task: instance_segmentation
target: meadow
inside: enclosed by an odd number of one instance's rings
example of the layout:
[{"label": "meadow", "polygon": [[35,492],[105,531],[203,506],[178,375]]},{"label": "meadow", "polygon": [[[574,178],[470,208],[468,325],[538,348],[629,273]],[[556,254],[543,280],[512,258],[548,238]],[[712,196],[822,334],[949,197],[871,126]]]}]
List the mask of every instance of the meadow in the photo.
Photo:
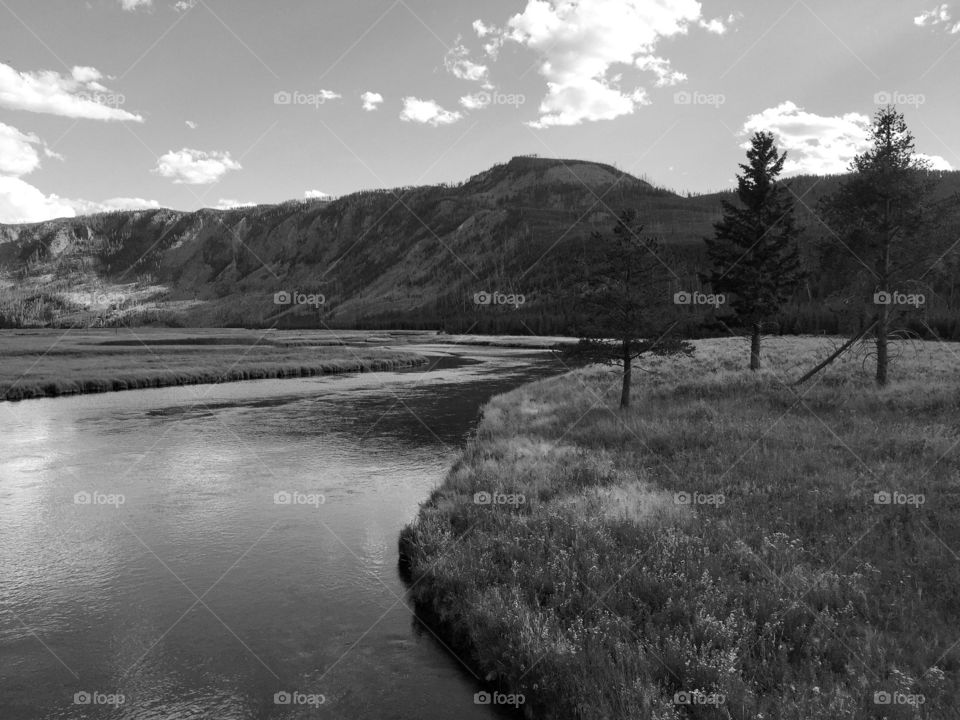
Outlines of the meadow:
[{"label": "meadow", "polygon": [[[325,333],[281,333],[234,330],[200,330],[178,331],[144,328],[116,330],[0,331],[0,401],[167,386],[317,375],[335,373],[385,370],[425,363],[426,358],[415,353],[367,343],[365,335]],[[405,344],[405,338],[377,338],[377,344]]]},{"label": "meadow", "polygon": [[475,437],[400,539],[400,563],[419,613],[470,668],[501,692],[523,694],[526,717],[602,720],[615,718],[812,720],[949,718],[960,708],[960,473],[956,447],[960,440],[960,346],[934,342],[898,343],[888,388],[875,387],[865,347],[842,358],[804,385],[791,384],[842,342],[835,338],[766,339],[763,370],[747,371],[747,340],[701,339],[692,358],[643,362],[647,372],[634,372],[634,407],[619,411],[619,370],[595,365],[519,388],[489,401]]}]

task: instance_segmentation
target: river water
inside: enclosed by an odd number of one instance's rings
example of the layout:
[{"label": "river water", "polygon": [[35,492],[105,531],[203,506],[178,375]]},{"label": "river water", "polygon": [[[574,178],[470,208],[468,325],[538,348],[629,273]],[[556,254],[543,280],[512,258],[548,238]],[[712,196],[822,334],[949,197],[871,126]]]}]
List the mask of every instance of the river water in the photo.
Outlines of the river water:
[{"label": "river water", "polygon": [[494,718],[506,711],[473,702],[481,683],[412,615],[397,570],[397,536],[445,473],[477,422],[479,408],[490,396],[559,370],[544,359],[519,350],[431,348],[440,362],[433,369],[144,390],[0,404],[0,718],[250,719],[255,718]]}]

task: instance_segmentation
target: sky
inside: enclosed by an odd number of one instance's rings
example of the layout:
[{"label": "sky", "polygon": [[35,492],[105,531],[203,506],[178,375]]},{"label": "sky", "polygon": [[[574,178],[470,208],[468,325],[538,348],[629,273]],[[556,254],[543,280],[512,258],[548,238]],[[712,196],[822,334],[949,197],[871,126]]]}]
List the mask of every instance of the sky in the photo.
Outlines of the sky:
[{"label": "sky", "polygon": [[272,0],[0,0],[0,222],[31,222],[110,209],[165,207],[187,210],[340,195],[364,189],[459,181],[518,154],[601,161],[679,192],[729,189],[751,133],[767,129],[788,153],[787,173],[839,173],[867,146],[869,121],[880,106],[892,102],[904,113],[919,152],[938,168],[960,168],[960,1],[943,4],[920,0],[601,0]]}]

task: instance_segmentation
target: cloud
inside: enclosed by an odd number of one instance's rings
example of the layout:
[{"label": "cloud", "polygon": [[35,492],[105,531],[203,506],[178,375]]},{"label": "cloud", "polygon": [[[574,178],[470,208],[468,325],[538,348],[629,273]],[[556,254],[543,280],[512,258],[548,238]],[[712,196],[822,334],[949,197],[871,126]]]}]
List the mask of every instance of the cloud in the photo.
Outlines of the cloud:
[{"label": "cloud", "polygon": [[60,217],[72,217],[77,214],[72,206],[55,195],[46,195],[32,185],[16,177],[0,176],[0,223],[27,223],[38,222]]},{"label": "cloud", "polygon": [[197,128],[199,124],[195,122],[190,120],[185,120],[185,126],[192,130]]},{"label": "cloud", "polygon": [[184,12],[190,10],[196,6],[198,0],[179,0],[174,4],[173,9],[178,12]]},{"label": "cloud", "polygon": [[256,205],[256,203],[250,202],[245,202],[234,199],[229,199],[221,198],[213,209],[226,210],[248,207],[252,207]]},{"label": "cloud", "polygon": [[922,153],[915,153],[915,158],[919,160],[924,161],[929,164],[929,169],[934,170],[940,170],[951,171],[954,169],[949,161],[938,155],[930,155]]},{"label": "cloud", "polygon": [[960,32],[960,22],[951,24],[952,18],[950,9],[947,4],[942,4],[932,9],[924,12],[920,15],[914,18],[914,24],[921,27],[942,27],[948,34],[955,34]]},{"label": "cloud", "polygon": [[401,121],[429,124],[434,127],[456,123],[464,117],[459,111],[448,111],[444,109],[433,100],[423,100],[410,96],[403,99],[403,109],[400,115]]},{"label": "cloud", "polygon": [[[660,40],[687,33],[690,27],[700,27],[714,33],[725,32],[724,21],[703,19],[698,0],[581,0],[577,2],[562,0],[528,0],[525,9],[508,20],[504,28],[497,29],[478,21],[473,26],[479,37],[518,43],[538,53],[542,59],[539,69],[547,84],[547,92],[539,108],[540,118],[529,125],[540,128],[609,119],[632,113],[636,107],[649,102],[643,88],[622,90],[616,77],[609,77],[614,65],[625,65],[656,73],[658,85],[675,84],[686,76],[672,70],[667,59],[657,56],[654,51]],[[495,56],[500,45],[488,42],[487,53]]]},{"label": "cloud", "polygon": [[469,51],[458,38],[456,45],[448,51],[444,59],[445,68],[457,78],[475,82],[481,82],[485,87],[490,88],[489,75],[489,70],[487,66],[469,60]]},{"label": "cloud", "polygon": [[141,7],[151,8],[153,4],[153,0],[120,0],[120,3],[124,11],[134,11]]},{"label": "cloud", "polygon": [[40,156],[35,146],[43,144],[36,135],[23,133],[16,128],[0,123],[0,174],[17,177],[30,173],[40,166]]},{"label": "cloud", "polygon": [[742,133],[750,135],[759,131],[768,131],[774,134],[779,150],[787,150],[787,160],[784,166],[785,174],[807,173],[814,174],[837,174],[847,172],[850,162],[870,146],[869,132],[872,122],[871,117],[858,113],[849,113],[839,116],[823,116],[807,112],[789,100],[777,106],[749,116],[743,126]]},{"label": "cloud", "polygon": [[74,67],[70,76],[64,76],[54,71],[20,72],[8,65],[0,62],[0,107],[11,109],[69,117],[109,121],[144,121],[141,116],[127,112],[118,106],[126,100],[122,95],[109,92],[99,81],[103,76],[95,68],[80,66]]},{"label": "cloud", "polygon": [[305,199],[327,199],[331,198],[331,195],[319,190],[314,189],[305,191],[304,195]]},{"label": "cloud", "polygon": [[479,92],[477,93],[469,94],[460,98],[459,102],[466,110],[473,110],[482,109],[488,107],[490,103],[490,94],[486,92]]},{"label": "cloud", "polygon": [[72,207],[77,215],[86,215],[105,212],[152,209],[158,209],[162,207],[158,201],[139,198],[116,197],[99,202],[79,199],[63,199],[62,202]]},{"label": "cloud", "polygon": [[242,169],[242,166],[231,158],[229,152],[209,152],[185,148],[179,151],[170,151],[160,157],[154,171],[163,177],[173,179],[174,184],[208,184],[216,182],[229,171]]},{"label": "cloud", "polygon": [[378,107],[384,100],[382,95],[376,92],[366,91],[361,96],[363,103],[362,107],[366,111],[374,111],[378,109]]}]

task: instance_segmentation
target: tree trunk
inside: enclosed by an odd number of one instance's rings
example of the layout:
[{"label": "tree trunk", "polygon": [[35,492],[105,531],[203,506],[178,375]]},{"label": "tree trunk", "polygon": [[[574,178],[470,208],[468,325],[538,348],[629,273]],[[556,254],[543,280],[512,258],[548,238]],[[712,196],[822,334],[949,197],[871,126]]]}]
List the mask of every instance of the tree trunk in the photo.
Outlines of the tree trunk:
[{"label": "tree trunk", "polygon": [[757,322],[752,325],[751,345],[750,364],[750,370],[755,371],[760,369],[761,341],[762,323]]},{"label": "tree trunk", "polygon": [[[876,380],[877,385],[881,387],[887,385],[888,355],[889,305],[880,303],[876,331],[876,349],[877,353]],[[886,205],[884,220],[884,226],[886,234],[883,239],[883,243],[879,273],[880,285],[879,289],[881,293],[885,293],[889,302],[890,278],[890,254],[892,239],[889,229],[890,225],[890,201]]]},{"label": "tree trunk", "polygon": [[620,408],[625,409],[629,407],[630,403],[630,397],[632,369],[631,347],[629,339],[625,339],[622,346],[623,350],[622,362],[623,366],[622,389],[620,403]]},{"label": "tree trunk", "polygon": [[877,354],[876,375],[876,384],[882,387],[887,384],[888,358],[888,318],[889,306],[881,304],[879,308],[876,330],[876,350]]}]

